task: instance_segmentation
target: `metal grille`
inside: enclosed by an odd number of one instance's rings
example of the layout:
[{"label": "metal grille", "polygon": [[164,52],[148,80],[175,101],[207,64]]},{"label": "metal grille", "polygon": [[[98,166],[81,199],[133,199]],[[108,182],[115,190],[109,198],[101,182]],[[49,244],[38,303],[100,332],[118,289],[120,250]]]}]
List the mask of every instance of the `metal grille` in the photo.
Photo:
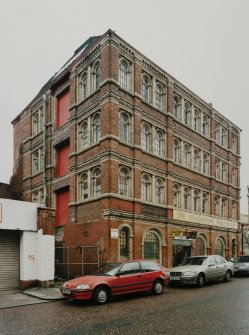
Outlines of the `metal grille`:
[{"label": "metal grille", "polygon": [[89,274],[96,270],[99,266],[99,255],[97,246],[76,246],[72,247],[55,247],[55,277],[60,278],[66,279],[70,279],[81,276]]},{"label": "metal grille", "polygon": [[144,241],[144,258],[147,259],[151,259],[158,260],[160,259],[159,248],[159,242],[158,238],[155,233],[151,232],[149,233],[147,233],[147,234]]},{"label": "metal grille", "polygon": [[181,276],[182,274],[182,272],[170,272],[170,276]]}]

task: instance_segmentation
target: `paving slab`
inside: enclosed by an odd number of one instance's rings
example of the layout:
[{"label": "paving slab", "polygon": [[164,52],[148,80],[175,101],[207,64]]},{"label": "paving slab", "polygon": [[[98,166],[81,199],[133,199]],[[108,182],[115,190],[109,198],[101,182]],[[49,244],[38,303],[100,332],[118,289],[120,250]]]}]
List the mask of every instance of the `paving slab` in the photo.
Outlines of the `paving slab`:
[{"label": "paving slab", "polygon": [[52,301],[50,300],[43,300],[30,296],[24,294],[20,291],[16,291],[12,292],[13,291],[8,291],[6,292],[1,292],[0,307],[0,309],[14,307],[28,305],[44,303]]}]

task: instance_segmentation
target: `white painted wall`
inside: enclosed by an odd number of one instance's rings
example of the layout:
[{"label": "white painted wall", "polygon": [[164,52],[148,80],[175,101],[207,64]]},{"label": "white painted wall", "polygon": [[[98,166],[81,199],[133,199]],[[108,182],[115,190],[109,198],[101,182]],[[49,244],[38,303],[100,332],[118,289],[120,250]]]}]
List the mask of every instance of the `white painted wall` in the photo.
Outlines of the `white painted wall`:
[{"label": "white painted wall", "polygon": [[20,280],[23,281],[36,280],[43,281],[54,280],[54,259],[55,247],[54,249],[55,240],[54,236],[47,235],[43,235],[41,229],[37,232],[28,232],[24,231],[21,236],[20,243]]},{"label": "white painted wall", "polygon": [[5,199],[0,198],[0,229],[18,230],[37,231],[37,207],[41,207],[40,204],[28,202]]}]

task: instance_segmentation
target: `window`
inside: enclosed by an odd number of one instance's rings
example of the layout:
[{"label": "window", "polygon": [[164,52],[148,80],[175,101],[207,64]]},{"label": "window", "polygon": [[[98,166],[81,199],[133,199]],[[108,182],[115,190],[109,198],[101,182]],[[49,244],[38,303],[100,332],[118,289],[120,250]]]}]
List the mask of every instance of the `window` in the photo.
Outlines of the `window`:
[{"label": "window", "polygon": [[215,140],[217,144],[220,144],[220,125],[217,123],[215,123]]},{"label": "window", "polygon": [[155,181],[155,202],[158,204],[163,204],[164,202],[164,183],[162,179],[160,178],[156,178]]},{"label": "window", "polygon": [[232,151],[233,153],[237,154],[237,135],[233,133],[232,136]]},{"label": "window", "polygon": [[216,179],[220,179],[220,161],[217,159],[215,159],[215,177]]},{"label": "window", "polygon": [[208,214],[208,195],[205,193],[203,193],[202,196],[202,213],[204,214]]},{"label": "window", "polygon": [[237,169],[234,167],[233,166],[231,171],[232,179],[232,184],[233,186],[237,186]]},{"label": "window", "polygon": [[130,71],[128,63],[124,60],[121,60],[119,68],[119,79],[120,85],[123,89],[128,90],[130,89]]},{"label": "window", "polygon": [[185,144],[184,147],[183,158],[183,162],[184,166],[189,167],[187,168],[191,168],[191,153],[190,146],[187,144]]},{"label": "window", "polygon": [[223,182],[227,182],[227,164],[223,162],[222,163],[221,178],[221,179]]},{"label": "window", "polygon": [[124,227],[120,230],[119,234],[119,238],[120,252],[120,258],[123,259],[128,259],[129,257],[129,229],[128,227]]},{"label": "window", "polygon": [[220,197],[216,196],[215,199],[215,215],[218,216],[220,215]]},{"label": "window", "polygon": [[173,158],[175,163],[181,163],[181,150],[180,143],[178,139],[174,139],[174,148],[173,153],[174,157]]},{"label": "window", "polygon": [[223,198],[221,201],[221,217],[227,217],[227,200]]},{"label": "window", "polygon": [[221,255],[220,256],[224,257],[225,247],[225,246],[224,242],[222,238],[217,238],[215,242],[215,252],[213,252],[217,255]]},{"label": "window", "polygon": [[129,114],[125,112],[121,112],[120,114],[119,125],[119,137],[121,141],[125,142],[130,144],[131,142],[131,122],[131,118]]},{"label": "window", "polygon": [[125,167],[121,167],[119,173],[119,194],[127,197],[131,195],[131,173],[129,169]]},{"label": "window", "polygon": [[89,92],[88,91],[88,76],[87,71],[86,71],[82,73],[79,78],[79,88],[78,97],[79,101],[83,100],[84,99],[88,96]]},{"label": "window", "polygon": [[194,208],[192,209],[196,212],[200,212],[200,192],[196,190],[194,192],[193,206]]},{"label": "window", "polygon": [[195,244],[195,251],[197,255],[206,255],[206,245],[204,237],[200,235],[200,236],[197,237]]},{"label": "window", "polygon": [[129,263],[125,263],[121,268],[118,273],[119,273],[119,275],[138,273],[142,272],[141,271],[140,265],[139,262],[127,262]]},{"label": "window", "polygon": [[156,130],[155,135],[155,154],[161,157],[164,156],[164,140],[162,131],[158,130]]},{"label": "window", "polygon": [[152,146],[151,139],[151,129],[149,125],[147,124],[142,124],[141,135],[141,145],[142,149],[146,150],[147,151],[151,151]]},{"label": "window", "polygon": [[147,174],[143,174],[142,177],[142,182],[141,184],[142,188],[141,192],[142,196],[142,200],[151,202],[152,200],[152,188],[151,177]]},{"label": "window", "polygon": [[191,203],[190,202],[191,198],[190,197],[190,189],[187,187],[185,187],[183,193],[183,206],[185,210],[190,210]]},{"label": "window", "polygon": [[201,171],[201,158],[200,151],[199,149],[195,149],[194,152],[193,167],[193,169],[197,171]]},{"label": "window", "polygon": [[144,259],[147,259],[160,260],[160,242],[158,234],[152,231],[148,231],[145,235],[144,240]]},{"label": "window", "polygon": [[43,130],[44,122],[44,107],[42,106],[32,114],[32,123],[33,135],[35,135],[39,133]]},{"label": "window", "polygon": [[237,218],[237,202],[236,201],[232,201],[232,219],[236,220]]},{"label": "window", "polygon": [[87,200],[89,197],[89,181],[88,174],[85,172],[84,172],[79,175],[79,181],[78,196],[78,200],[80,201]]},{"label": "window", "polygon": [[99,141],[100,137],[101,123],[100,114],[97,113],[92,119],[92,142],[95,143]]},{"label": "window", "polygon": [[182,119],[181,118],[181,99],[178,95],[174,95],[173,100],[173,109],[174,117],[178,120]]},{"label": "window", "polygon": [[179,185],[175,184],[173,187],[173,206],[177,208],[180,208],[181,206],[181,196],[180,189]]},{"label": "window", "polygon": [[101,81],[100,72],[100,61],[98,61],[93,65],[92,72],[92,89],[93,91],[97,90],[100,86],[100,79]]},{"label": "window", "polygon": [[79,126],[79,139],[78,137],[79,145],[79,149],[84,149],[88,147],[90,143],[89,142],[89,128],[88,123],[87,121],[83,121]]},{"label": "window", "polygon": [[45,199],[44,188],[43,188],[36,190],[32,192],[32,202],[44,204],[45,203]]},{"label": "window", "polygon": [[222,126],[221,135],[221,146],[226,147],[227,147],[227,129],[223,127]]},{"label": "window", "polygon": [[42,171],[44,167],[44,152],[43,148],[41,148],[33,152],[32,157],[32,170],[33,174],[36,174]]},{"label": "window", "polygon": [[203,115],[202,126],[202,133],[204,136],[208,136],[209,134],[209,120],[207,115]]},{"label": "window", "polygon": [[187,102],[185,102],[184,107],[184,121],[185,125],[189,126],[190,128],[191,124],[191,107],[189,103]]},{"label": "window", "polygon": [[163,101],[164,95],[162,86],[159,84],[156,85],[156,90],[155,103],[156,107],[161,110],[163,109],[164,105]]},{"label": "window", "polygon": [[147,102],[151,102],[151,91],[152,87],[151,82],[148,76],[147,75],[143,75],[142,80],[142,99],[146,101]]},{"label": "window", "polygon": [[93,170],[92,175],[92,195],[93,197],[97,197],[100,196],[101,192],[101,173],[99,168],[97,168]]},{"label": "window", "polygon": [[194,125],[194,130],[198,132],[200,132],[200,119],[201,121],[200,116],[200,111],[199,109],[195,109],[194,114],[194,123],[193,127]]},{"label": "window", "polygon": [[203,172],[205,175],[209,175],[209,158],[208,154],[205,154],[204,152],[203,157]]}]

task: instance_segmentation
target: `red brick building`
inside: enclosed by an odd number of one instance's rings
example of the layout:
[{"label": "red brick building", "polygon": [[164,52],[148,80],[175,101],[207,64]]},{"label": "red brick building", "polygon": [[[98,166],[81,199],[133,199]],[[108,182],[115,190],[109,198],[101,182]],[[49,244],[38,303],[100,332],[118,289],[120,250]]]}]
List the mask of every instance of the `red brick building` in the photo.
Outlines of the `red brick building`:
[{"label": "red brick building", "polygon": [[14,131],[14,169],[13,184],[18,192],[22,191],[23,200],[43,202],[49,207],[56,208],[57,240],[63,240],[65,246],[98,245],[103,261],[124,258],[151,258],[159,260],[165,267],[178,262],[176,255],[181,248],[181,257],[187,254],[210,254],[217,253],[227,257],[236,255],[240,247],[239,227],[240,199],[240,129],[219,112],[109,29],[104,35],[90,38],[76,51],[71,59],[51,78],[30,103],[13,121]]}]

